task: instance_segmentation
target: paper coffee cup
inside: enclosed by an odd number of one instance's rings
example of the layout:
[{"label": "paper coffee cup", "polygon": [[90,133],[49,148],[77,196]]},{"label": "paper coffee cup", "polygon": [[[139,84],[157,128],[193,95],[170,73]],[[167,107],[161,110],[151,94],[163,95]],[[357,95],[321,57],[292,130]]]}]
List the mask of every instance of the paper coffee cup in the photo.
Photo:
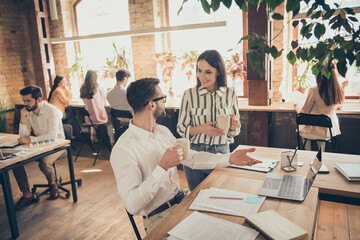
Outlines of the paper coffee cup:
[{"label": "paper coffee cup", "polygon": [[188,154],[190,149],[190,143],[189,139],[185,138],[179,138],[174,140],[174,146],[178,146],[182,148],[183,152],[183,160],[186,160],[188,158]]},{"label": "paper coffee cup", "polygon": [[229,130],[230,126],[230,115],[218,115],[216,120],[217,124],[217,128],[224,130],[226,133]]}]

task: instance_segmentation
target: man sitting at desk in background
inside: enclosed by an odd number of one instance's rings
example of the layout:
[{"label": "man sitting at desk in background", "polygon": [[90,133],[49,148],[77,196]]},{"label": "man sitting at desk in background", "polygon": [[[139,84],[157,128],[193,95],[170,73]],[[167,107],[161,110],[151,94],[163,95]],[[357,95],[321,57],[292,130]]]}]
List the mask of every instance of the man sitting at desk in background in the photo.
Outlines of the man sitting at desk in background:
[{"label": "man sitting at desk in background", "polygon": [[[34,142],[57,139],[65,139],[63,127],[60,113],[55,106],[42,101],[42,89],[36,86],[30,86],[23,88],[20,92],[24,103],[24,107],[21,112],[18,143],[27,144]],[[66,150],[62,150],[39,160],[39,168],[47,178],[50,190],[50,195],[51,199],[56,199],[59,195],[59,190],[55,178],[55,174],[53,166],[53,162],[59,158]],[[23,194],[19,201],[15,205],[15,209],[18,210],[27,205],[31,204],[34,200],[33,194],[31,193],[26,172],[23,166],[13,169],[13,172],[19,187]],[[30,138],[32,129],[36,137]]]},{"label": "man sitting at desk in background", "polygon": [[[130,72],[124,69],[121,69],[116,72],[116,80],[117,80],[116,84],[113,89],[108,92],[106,97],[108,102],[109,102],[111,108],[118,110],[125,110],[129,111],[134,115],[133,111],[128,102],[126,96],[126,90],[125,88],[127,84],[129,76],[130,78],[131,76]],[[128,123],[129,119],[121,119],[121,121],[126,121],[124,122]]]},{"label": "man sitting at desk in background", "polygon": [[121,136],[113,148],[110,159],[113,170],[117,183],[119,193],[126,208],[130,213],[143,216],[145,229],[148,233],[154,227],[166,216],[170,213],[172,206],[179,204],[184,197],[184,194],[179,185],[179,178],[176,166],[181,163],[190,167],[198,169],[207,169],[217,167],[225,167],[231,164],[240,165],[251,165],[261,162],[248,156],[247,153],[255,151],[254,148],[236,151],[231,154],[213,154],[205,152],[198,152],[191,150],[188,155],[188,159],[183,159],[183,152],[181,148],[172,144],[175,138],[169,129],[156,123],[157,119],[165,116],[165,105],[166,97],[162,92],[159,86],[159,80],[155,78],[144,78],[131,83],[127,90],[127,98],[130,105],[134,111],[134,117],[130,122],[128,130]]}]

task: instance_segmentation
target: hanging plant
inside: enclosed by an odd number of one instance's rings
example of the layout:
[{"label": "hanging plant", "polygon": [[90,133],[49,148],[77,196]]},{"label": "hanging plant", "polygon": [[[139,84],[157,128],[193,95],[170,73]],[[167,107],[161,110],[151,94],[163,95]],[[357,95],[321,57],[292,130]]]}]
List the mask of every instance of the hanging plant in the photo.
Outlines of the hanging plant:
[{"label": "hanging plant", "polygon": [[246,79],[247,75],[246,66],[246,62],[244,61],[240,61],[239,53],[235,53],[231,55],[230,59],[226,59],[225,62],[227,74],[230,76],[233,81],[239,78],[244,81]]},{"label": "hanging plant", "polygon": [[114,78],[116,73],[119,69],[128,69],[129,67],[129,62],[126,56],[126,52],[125,49],[119,49],[116,45],[114,41],[112,45],[116,54],[116,56],[110,59],[111,58],[106,58],[105,66],[103,68],[103,72],[102,77],[105,78]]},{"label": "hanging plant", "polygon": [[171,50],[166,50],[166,51],[155,53],[155,60],[157,65],[161,67],[163,80],[167,88],[170,88],[172,84],[172,78],[175,67],[178,62],[179,58],[173,54]]}]

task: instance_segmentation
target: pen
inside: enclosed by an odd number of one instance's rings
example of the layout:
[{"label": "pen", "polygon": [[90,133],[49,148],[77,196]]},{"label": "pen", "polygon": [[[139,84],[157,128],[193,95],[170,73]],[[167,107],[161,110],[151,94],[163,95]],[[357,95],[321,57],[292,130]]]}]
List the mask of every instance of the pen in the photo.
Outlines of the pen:
[{"label": "pen", "polygon": [[243,198],[231,197],[223,197],[211,196],[208,198],[217,199],[223,199],[238,200],[243,200]]}]

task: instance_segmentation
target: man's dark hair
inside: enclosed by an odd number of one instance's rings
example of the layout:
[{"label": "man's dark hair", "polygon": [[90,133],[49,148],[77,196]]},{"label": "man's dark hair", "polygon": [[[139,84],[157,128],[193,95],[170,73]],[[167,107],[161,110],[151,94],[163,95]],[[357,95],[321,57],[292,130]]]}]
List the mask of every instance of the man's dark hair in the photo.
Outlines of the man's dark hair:
[{"label": "man's dark hair", "polygon": [[130,72],[124,69],[121,69],[117,71],[116,74],[116,80],[119,81],[123,81],[124,77],[128,77],[127,78],[131,77],[131,76]]},{"label": "man's dark hair", "polygon": [[127,99],[130,106],[131,106],[135,113],[141,111],[145,108],[144,104],[149,101],[155,98],[157,93],[156,87],[159,83],[159,79],[155,78],[144,78],[138,80],[131,83],[127,89]]},{"label": "man's dark hair", "polygon": [[42,91],[40,87],[36,86],[30,86],[26,87],[21,90],[20,89],[20,93],[22,96],[30,94],[32,95],[30,96],[36,100],[39,98],[42,98]]}]

